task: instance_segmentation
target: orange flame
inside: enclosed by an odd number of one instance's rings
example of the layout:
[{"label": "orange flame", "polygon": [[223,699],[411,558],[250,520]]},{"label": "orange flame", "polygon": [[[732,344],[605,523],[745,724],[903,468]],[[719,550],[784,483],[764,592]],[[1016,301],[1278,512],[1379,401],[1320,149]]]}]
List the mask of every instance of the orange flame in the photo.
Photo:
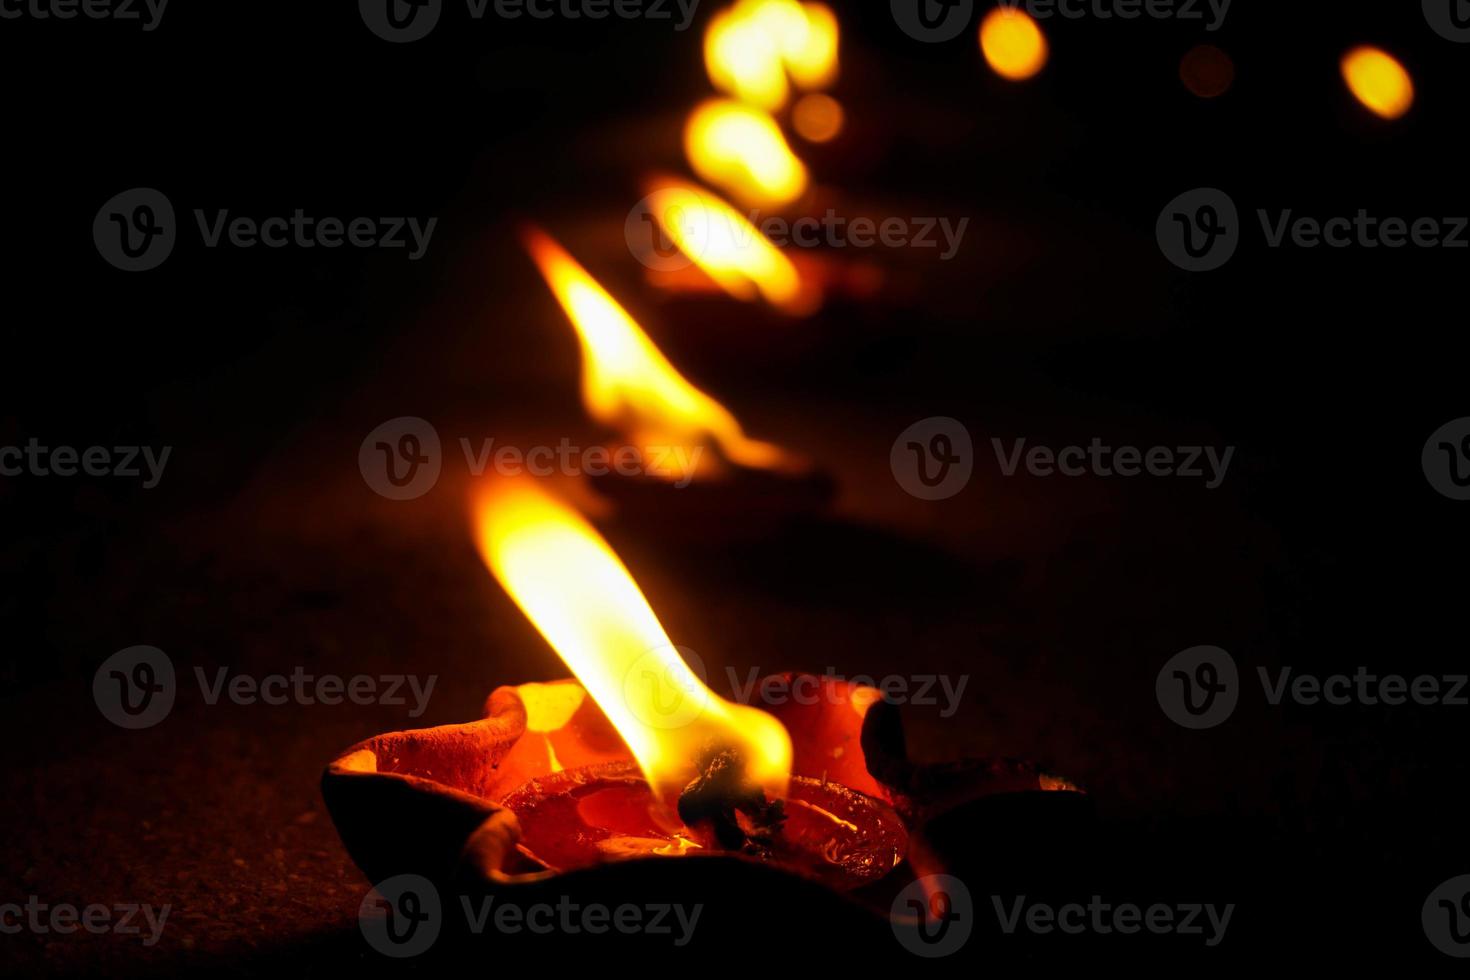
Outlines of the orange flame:
[{"label": "orange flame", "polygon": [[495,482],[477,499],[475,517],[477,541],[482,558],[504,588],[560,656],[616,728],[649,781],[665,801],[674,798],[694,776],[699,754],[712,746],[736,751],[746,768],[746,775],[774,798],[785,797],[790,772],[793,744],[780,721],[758,709],[725,701],[708,689],[674,647],[635,581],[606,541],[578,513],[525,480]]},{"label": "orange flame", "polygon": [[[701,450],[712,443],[725,459],[741,466],[770,469],[796,467],[796,459],[774,444],[750,439],[732,413],[681,375],[622,306],[568,253],[546,234],[533,229],[525,232],[526,247],[577,332],[583,357],[582,390],[584,404],[592,418],[621,432],[645,453],[646,468],[653,474],[678,482],[694,477],[697,472],[718,472],[720,465]],[[667,460],[673,449],[694,448],[694,453],[675,453],[680,473],[649,462],[655,458]]]},{"label": "orange flame", "polygon": [[811,313],[820,302],[818,287],[804,283],[794,264],[740,213],[715,196],[677,179],[661,178],[650,182],[650,192],[644,202],[660,227],[679,250],[730,295],[745,302],[759,297],[790,314]]}]

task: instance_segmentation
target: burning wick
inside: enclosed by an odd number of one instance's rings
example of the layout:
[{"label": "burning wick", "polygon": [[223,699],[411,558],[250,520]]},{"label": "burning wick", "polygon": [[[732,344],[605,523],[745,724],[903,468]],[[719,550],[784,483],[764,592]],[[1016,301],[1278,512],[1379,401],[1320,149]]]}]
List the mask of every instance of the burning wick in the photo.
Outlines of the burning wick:
[{"label": "burning wick", "polygon": [[760,786],[745,777],[745,767],[737,751],[712,747],[702,758],[699,775],[685,789],[678,801],[678,814],[692,828],[708,827],[719,845],[728,850],[738,850],[750,845],[769,848],[780,831],[785,818],[781,801],[769,801]]}]

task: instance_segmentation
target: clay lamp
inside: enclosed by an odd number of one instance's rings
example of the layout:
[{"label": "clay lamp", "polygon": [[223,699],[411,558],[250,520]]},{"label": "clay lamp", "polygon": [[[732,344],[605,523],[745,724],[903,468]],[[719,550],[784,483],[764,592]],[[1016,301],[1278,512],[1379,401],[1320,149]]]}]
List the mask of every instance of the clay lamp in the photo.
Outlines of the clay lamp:
[{"label": "clay lamp", "polygon": [[[608,895],[623,900],[652,888],[667,901],[673,892],[716,904],[723,900],[743,915],[741,930],[767,913],[774,898],[801,903],[808,921],[832,926],[870,924],[900,885],[930,871],[923,834],[931,818],[975,798],[996,794],[1073,788],[1027,765],[979,763],[926,769],[907,763],[893,710],[876,690],[828,678],[808,678],[820,696],[760,708],[723,701],[704,685],[673,646],[629,573],[603,539],[577,512],[530,483],[500,483],[476,502],[477,539],[489,568],[576,675],[576,679],[498,688],[488,699],[484,718],[464,724],[381,735],[353,746],[328,766],[322,783],[326,803],[349,854],[373,882],[411,873],[462,893]],[[789,674],[762,683],[790,685]]]}]

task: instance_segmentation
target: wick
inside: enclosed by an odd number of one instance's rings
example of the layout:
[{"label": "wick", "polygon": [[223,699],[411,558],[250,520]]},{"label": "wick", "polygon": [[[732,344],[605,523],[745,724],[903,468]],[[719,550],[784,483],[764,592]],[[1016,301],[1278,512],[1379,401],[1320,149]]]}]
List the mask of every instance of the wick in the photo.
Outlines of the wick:
[{"label": "wick", "polygon": [[762,788],[746,776],[743,761],[736,750],[711,746],[700,756],[698,776],[686,786],[678,801],[679,816],[691,827],[708,826],[720,847],[729,850],[769,848],[781,828],[784,812],[781,801],[768,801]]}]

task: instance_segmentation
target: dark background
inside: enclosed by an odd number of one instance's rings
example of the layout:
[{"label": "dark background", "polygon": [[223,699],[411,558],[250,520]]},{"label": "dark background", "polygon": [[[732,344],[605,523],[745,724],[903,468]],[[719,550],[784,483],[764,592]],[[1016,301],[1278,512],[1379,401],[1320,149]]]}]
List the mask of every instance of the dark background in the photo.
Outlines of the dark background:
[{"label": "dark background", "polygon": [[[1037,80],[1007,85],[986,70],[971,32],[945,45],[911,42],[879,2],[843,6],[845,137],[829,147],[799,147],[823,187],[872,214],[971,216],[960,256],[882,255],[904,292],[865,303],[839,298],[807,322],[720,300],[663,298],[644,282],[620,235],[643,172],[682,168],[681,119],[707,92],[699,46],[712,1],[684,35],[663,23],[473,22],[453,3],[432,38],[396,47],[369,35],[352,4],[176,3],[155,33],[124,23],[0,21],[8,145],[2,444],[173,446],[163,482],[23,477],[0,480],[0,705],[5,731],[2,898],[174,904],[162,943],[149,950],[121,937],[3,935],[0,956],[17,974],[184,970],[303,975],[374,963],[353,918],[367,885],[341,849],[315,789],[321,767],[342,747],[379,731],[470,719],[493,686],[562,675],[562,668],[481,567],[469,539],[460,470],[413,504],[379,499],[357,473],[358,443],[378,423],[405,414],[431,419],[444,438],[585,439],[573,337],[513,235],[517,221],[535,219],[572,248],[690,376],[733,408],[752,432],[808,452],[840,481],[838,517],[740,543],[699,524],[608,529],[674,636],[715,667],[967,673],[972,681],[958,717],[913,711],[914,750],[934,759],[989,754],[1032,758],[1088,788],[1099,816],[1097,888],[1114,895],[1239,904],[1223,949],[1183,951],[1202,960],[1449,962],[1424,941],[1418,909],[1432,887],[1470,869],[1462,834],[1464,707],[1269,708],[1253,683],[1256,665],[1312,672],[1463,673],[1466,508],[1433,492],[1418,462],[1427,435],[1464,413],[1463,250],[1266,249],[1254,209],[1409,217],[1466,214],[1461,141],[1468,52],[1434,35],[1416,4],[1279,4],[1238,0],[1217,35],[1194,24],[1048,21],[1053,59]],[[989,438],[1084,444],[1095,435],[1121,444],[1237,446],[1228,482],[1211,493],[1192,481],[1002,478]],[[439,216],[429,256],[411,264],[401,252],[203,249],[191,221],[194,207],[248,215]],[[313,672],[438,674],[431,709],[203,705],[192,668],[289,673],[297,664]],[[1237,715],[1217,730],[1187,733],[1162,717],[1152,687],[1163,661],[1196,643],[1224,646],[1252,679]],[[154,730],[124,733],[101,719],[90,696],[92,672],[111,652],[138,643],[164,648],[186,679],[175,714]],[[1224,270],[1189,276],[1162,259],[1152,229],[1164,202],[1199,185],[1226,189],[1251,226]],[[979,448],[976,479],[958,498],[927,504],[905,495],[888,472],[888,446],[909,423],[937,414],[963,420]],[[135,185],[162,189],[186,224],[163,268],[129,276],[102,261],[89,232],[101,203]],[[1348,98],[1336,65],[1346,47],[1368,41],[1398,54],[1415,77],[1419,99],[1407,119],[1385,124]],[[1205,102],[1179,84],[1178,58],[1201,39],[1222,45],[1238,65],[1231,93]],[[1149,940],[1117,940],[1087,955],[1147,960]],[[1026,955],[1065,955],[1065,936]]]}]

